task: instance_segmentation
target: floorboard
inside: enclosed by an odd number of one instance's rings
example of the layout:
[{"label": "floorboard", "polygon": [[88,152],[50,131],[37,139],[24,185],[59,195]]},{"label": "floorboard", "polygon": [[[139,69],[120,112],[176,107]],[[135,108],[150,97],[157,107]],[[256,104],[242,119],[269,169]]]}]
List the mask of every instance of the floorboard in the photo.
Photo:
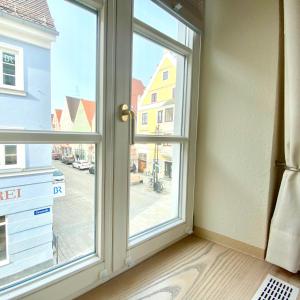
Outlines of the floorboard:
[{"label": "floorboard", "polygon": [[127,299],[134,300],[141,299],[154,300],[185,299],[190,300],[194,299],[233,300],[244,300],[251,299],[254,294],[265,277],[269,273],[274,275],[296,286],[300,287],[300,274],[292,274],[270,264],[257,259],[213,243],[191,236],[179,242],[154,256],[146,261],[97,288],[78,298],[80,300],[94,300]]}]

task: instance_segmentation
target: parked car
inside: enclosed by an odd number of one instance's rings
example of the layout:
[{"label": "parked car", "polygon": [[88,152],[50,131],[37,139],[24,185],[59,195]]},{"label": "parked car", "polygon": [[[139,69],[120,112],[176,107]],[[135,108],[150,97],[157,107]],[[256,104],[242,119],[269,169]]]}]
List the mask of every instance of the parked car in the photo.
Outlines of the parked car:
[{"label": "parked car", "polygon": [[91,174],[95,174],[95,168],[94,164],[92,164],[89,169],[89,173]]},{"label": "parked car", "polygon": [[58,169],[55,169],[53,172],[53,182],[61,182],[65,181],[65,177],[63,173]]},{"label": "parked car", "polygon": [[84,160],[77,160],[79,161],[74,161],[72,164],[73,167],[78,169],[81,170],[85,170],[90,168],[91,164],[88,162]]},{"label": "parked car", "polygon": [[60,160],[61,158],[61,154],[56,152],[52,152],[52,160]]},{"label": "parked car", "polygon": [[62,157],[62,162],[68,165],[73,163],[75,160],[74,156],[72,155],[67,155]]}]

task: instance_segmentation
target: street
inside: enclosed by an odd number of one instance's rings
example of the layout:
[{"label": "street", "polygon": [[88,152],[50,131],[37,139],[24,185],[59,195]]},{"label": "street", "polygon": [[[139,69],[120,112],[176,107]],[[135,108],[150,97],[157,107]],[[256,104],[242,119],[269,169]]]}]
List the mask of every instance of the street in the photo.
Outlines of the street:
[{"label": "street", "polygon": [[64,197],[54,198],[53,215],[53,228],[55,236],[58,238],[58,263],[63,263],[72,259],[94,252],[94,213],[95,215],[94,185],[95,175],[89,174],[88,170],[82,170],[75,169],[70,165],[66,165],[59,161],[53,161],[53,166],[63,172],[65,176],[66,195]]},{"label": "street", "polygon": [[[94,226],[95,204],[94,195],[95,175],[89,174],[88,170],[79,170],[72,167],[72,165],[66,165],[59,161],[53,160],[53,167],[58,169],[64,173],[66,193],[64,197],[54,198],[53,215],[53,227],[54,233],[57,238],[58,251],[54,260],[61,264],[81,256],[94,252]],[[177,216],[177,202],[175,203],[171,196],[170,190],[172,181],[164,181],[164,190],[160,193],[155,192],[149,182],[150,177],[139,175],[144,183],[130,184],[130,224],[129,228],[131,236],[153,227],[169,220]]]}]

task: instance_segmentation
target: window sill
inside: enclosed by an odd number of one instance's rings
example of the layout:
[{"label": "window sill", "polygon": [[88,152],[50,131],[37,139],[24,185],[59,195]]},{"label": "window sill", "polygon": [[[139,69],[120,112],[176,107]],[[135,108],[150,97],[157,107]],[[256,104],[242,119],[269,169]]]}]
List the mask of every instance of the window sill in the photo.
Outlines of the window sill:
[{"label": "window sill", "polygon": [[50,167],[45,167],[47,168],[28,168],[10,169],[4,169],[0,168],[0,178],[5,177],[23,176],[32,175],[42,174],[53,173],[54,168]]},{"label": "window sill", "polygon": [[17,298],[24,297],[61,282],[62,281],[91,268],[97,266],[97,270],[99,267],[99,273],[101,270],[100,266],[103,261],[98,257],[94,254],[93,254],[70,263],[64,266],[61,266],[52,270],[47,271],[40,274],[33,275],[31,279],[26,280],[19,282],[17,286],[12,282],[11,286],[5,287],[0,293],[0,298],[9,299],[13,299]]},{"label": "window sill", "polygon": [[26,92],[23,90],[16,89],[3,87],[0,87],[0,93],[5,94],[20,96],[26,96]]},{"label": "window sill", "polygon": [[4,266],[8,264],[9,264],[9,260],[8,259],[4,259],[6,260],[0,261],[0,267]]},{"label": "window sill", "polygon": [[180,218],[177,218],[173,219],[158,225],[144,232],[139,233],[129,238],[129,240],[128,245],[129,249],[137,246],[146,241],[154,238],[157,236],[185,223],[185,221]]}]

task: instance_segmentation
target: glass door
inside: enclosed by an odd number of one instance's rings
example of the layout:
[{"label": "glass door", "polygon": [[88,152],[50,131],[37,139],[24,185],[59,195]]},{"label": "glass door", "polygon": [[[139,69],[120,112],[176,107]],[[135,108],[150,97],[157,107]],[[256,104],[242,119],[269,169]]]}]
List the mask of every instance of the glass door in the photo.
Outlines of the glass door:
[{"label": "glass door", "polygon": [[[54,282],[59,282],[60,290],[59,297],[64,298],[102,278],[102,271],[108,272],[111,247],[111,234],[104,232],[104,228],[109,228],[110,214],[104,211],[104,189],[108,182],[103,175],[104,164],[113,164],[105,154],[105,148],[109,147],[105,140],[104,97],[104,74],[103,61],[107,44],[104,34],[107,7],[100,5],[99,1],[76,1],[46,0],[44,1],[8,1],[1,5],[0,54],[0,109],[2,113],[0,119],[0,298],[15,298],[43,287],[43,295],[37,298],[50,299],[54,292],[44,287],[55,286]],[[87,280],[82,281],[77,274],[80,269]]]},{"label": "glass door", "polygon": [[151,0],[38,0],[33,1],[7,1],[1,6],[0,51],[0,185],[0,298],[22,298],[33,293],[36,299],[47,299],[54,297],[60,299],[73,298],[111,278],[179,239],[193,232],[193,204],[198,86],[199,80],[200,36]]},{"label": "glass door", "polygon": [[[189,164],[194,155],[196,127],[190,125],[195,118],[196,105],[194,99],[198,91],[192,91],[192,78],[196,81],[199,58],[194,54],[199,52],[199,36],[170,14],[149,0],[121,1],[120,16],[123,20],[123,27],[119,28],[120,38],[122,33],[122,55],[117,63],[120,78],[116,82],[122,96],[116,98],[116,110],[117,114],[115,144],[115,212],[114,259],[113,264],[115,270],[130,266],[186,235],[192,233],[193,187],[193,165]],[[124,48],[129,50],[124,54]]]}]

